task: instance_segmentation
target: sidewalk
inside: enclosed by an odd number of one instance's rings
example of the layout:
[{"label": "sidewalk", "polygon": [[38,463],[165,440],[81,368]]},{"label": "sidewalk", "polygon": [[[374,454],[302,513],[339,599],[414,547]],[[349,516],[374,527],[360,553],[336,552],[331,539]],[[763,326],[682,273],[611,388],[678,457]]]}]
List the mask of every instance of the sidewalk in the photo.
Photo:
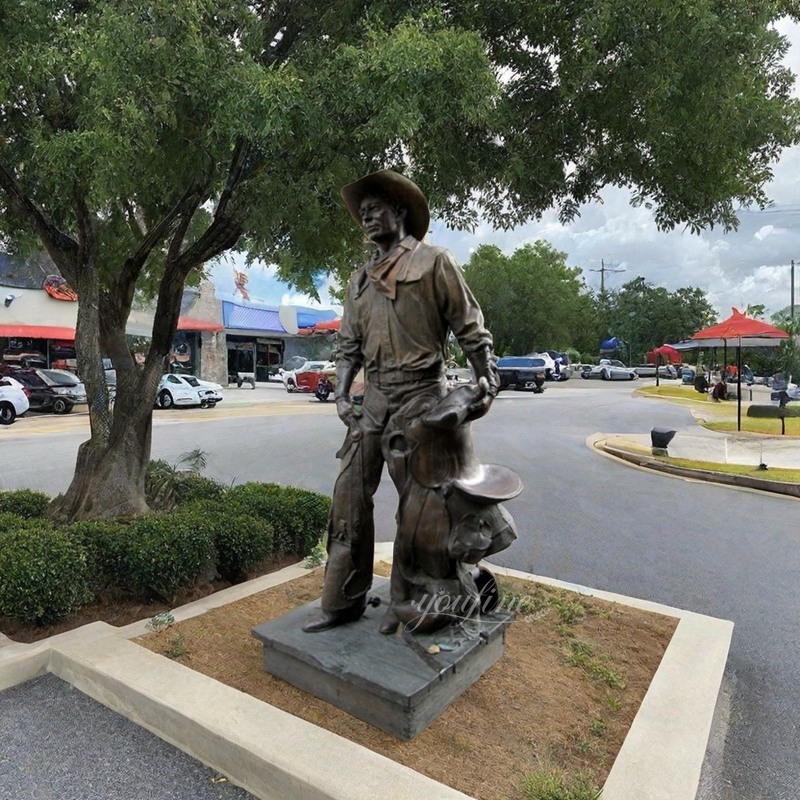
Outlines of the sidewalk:
[{"label": "sidewalk", "polygon": [[[765,463],[770,467],[800,469],[800,441],[793,437],[781,436],[760,436],[732,433],[721,433],[709,430],[699,425],[679,428],[668,446],[669,457],[726,464],[736,464],[754,466]],[[651,451],[651,438],[649,433],[602,434],[610,442],[640,450]]]}]

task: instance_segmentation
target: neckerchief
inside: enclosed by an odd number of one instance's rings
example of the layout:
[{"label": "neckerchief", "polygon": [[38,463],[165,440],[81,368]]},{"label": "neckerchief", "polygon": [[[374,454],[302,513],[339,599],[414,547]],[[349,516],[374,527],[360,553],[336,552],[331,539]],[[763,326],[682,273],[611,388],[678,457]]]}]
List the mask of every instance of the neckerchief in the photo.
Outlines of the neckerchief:
[{"label": "neckerchief", "polygon": [[410,250],[406,238],[385,256],[368,267],[367,274],[374,287],[392,301],[396,298],[396,284],[397,276],[404,261]]}]

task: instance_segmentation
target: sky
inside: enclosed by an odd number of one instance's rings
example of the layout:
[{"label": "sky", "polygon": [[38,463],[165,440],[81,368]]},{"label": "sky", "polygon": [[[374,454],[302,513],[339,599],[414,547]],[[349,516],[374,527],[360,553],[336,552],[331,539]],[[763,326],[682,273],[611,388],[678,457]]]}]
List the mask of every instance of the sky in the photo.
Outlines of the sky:
[{"label": "sky", "polygon": [[[743,310],[749,305],[764,304],[768,315],[791,305],[791,261],[796,260],[795,301],[800,306],[800,145],[786,150],[773,168],[774,178],[765,188],[772,203],[766,210],[740,210],[738,231],[726,234],[717,229],[696,235],[679,229],[669,232],[659,232],[648,209],[631,207],[629,190],[610,187],[601,193],[602,202],[582,206],[580,217],[565,227],[558,222],[556,211],[549,211],[539,220],[508,231],[496,231],[484,224],[469,232],[454,231],[433,220],[429,241],[449,248],[461,264],[468,262],[471,253],[482,244],[492,244],[509,254],[525,244],[541,239],[567,254],[567,264],[582,268],[586,285],[599,292],[601,264],[606,266],[605,288],[610,291],[639,276],[672,292],[684,286],[701,287],[721,318],[729,316],[732,306]],[[321,304],[291,290],[274,278],[274,268],[258,263],[248,270],[247,288],[251,300],[274,305],[282,304],[334,307],[323,280],[319,285]],[[242,300],[234,285],[235,262],[229,258],[212,268],[219,297]],[[800,77],[800,25],[785,20],[776,26],[792,43],[784,62]],[[800,98],[800,78],[793,93]]]}]

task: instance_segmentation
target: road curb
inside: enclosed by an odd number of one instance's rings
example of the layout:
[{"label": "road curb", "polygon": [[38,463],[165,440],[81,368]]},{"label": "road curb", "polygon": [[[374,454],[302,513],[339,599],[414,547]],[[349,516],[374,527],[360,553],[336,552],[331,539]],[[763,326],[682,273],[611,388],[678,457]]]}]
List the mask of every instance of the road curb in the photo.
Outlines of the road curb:
[{"label": "road curb", "polygon": [[587,444],[592,448],[615,458],[645,469],[678,477],[705,481],[725,485],[761,491],[788,496],[796,499],[800,498],[800,485],[756,478],[708,470],[686,468],[660,461],[654,456],[636,450],[608,444],[609,434],[596,433],[587,438]]},{"label": "road curb", "polygon": [[[7,643],[0,650],[0,690],[50,672],[201,761],[260,798],[327,800],[365,800],[377,797],[470,800],[465,795],[371,751],[128,641],[145,630],[143,621],[121,629],[99,622],[32,644]],[[693,800],[697,791],[704,754],[733,629],[733,623],[649,602],[494,566],[495,571],[680,619],[679,623],[609,775],[603,794],[604,800]],[[297,577],[306,571],[297,565],[236,587],[227,597],[214,595],[174,611],[175,619],[184,619]],[[377,545],[376,561],[390,558],[392,544]]]}]

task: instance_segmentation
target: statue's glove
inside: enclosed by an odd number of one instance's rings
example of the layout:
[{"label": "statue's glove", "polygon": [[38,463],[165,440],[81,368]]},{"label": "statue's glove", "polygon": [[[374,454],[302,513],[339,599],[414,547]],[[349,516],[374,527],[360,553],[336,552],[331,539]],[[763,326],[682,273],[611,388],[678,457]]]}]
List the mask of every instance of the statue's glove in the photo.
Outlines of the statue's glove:
[{"label": "statue's glove", "polygon": [[356,409],[352,397],[349,395],[341,395],[336,397],[336,407],[338,416],[351,432],[356,439],[360,437],[361,433],[357,419],[361,416],[360,411]]},{"label": "statue's glove", "polygon": [[492,351],[488,346],[469,355],[468,357],[474,373],[476,381],[483,390],[480,394],[479,398],[473,406],[470,416],[474,418],[481,416],[487,412],[494,398],[498,393],[500,385],[500,377]]},{"label": "statue's glove", "polygon": [[336,407],[338,416],[348,428],[355,439],[359,439],[362,434],[357,420],[361,415],[360,411],[355,407],[350,391],[353,381],[358,370],[357,366],[344,362],[338,362],[337,366],[336,381]]}]

